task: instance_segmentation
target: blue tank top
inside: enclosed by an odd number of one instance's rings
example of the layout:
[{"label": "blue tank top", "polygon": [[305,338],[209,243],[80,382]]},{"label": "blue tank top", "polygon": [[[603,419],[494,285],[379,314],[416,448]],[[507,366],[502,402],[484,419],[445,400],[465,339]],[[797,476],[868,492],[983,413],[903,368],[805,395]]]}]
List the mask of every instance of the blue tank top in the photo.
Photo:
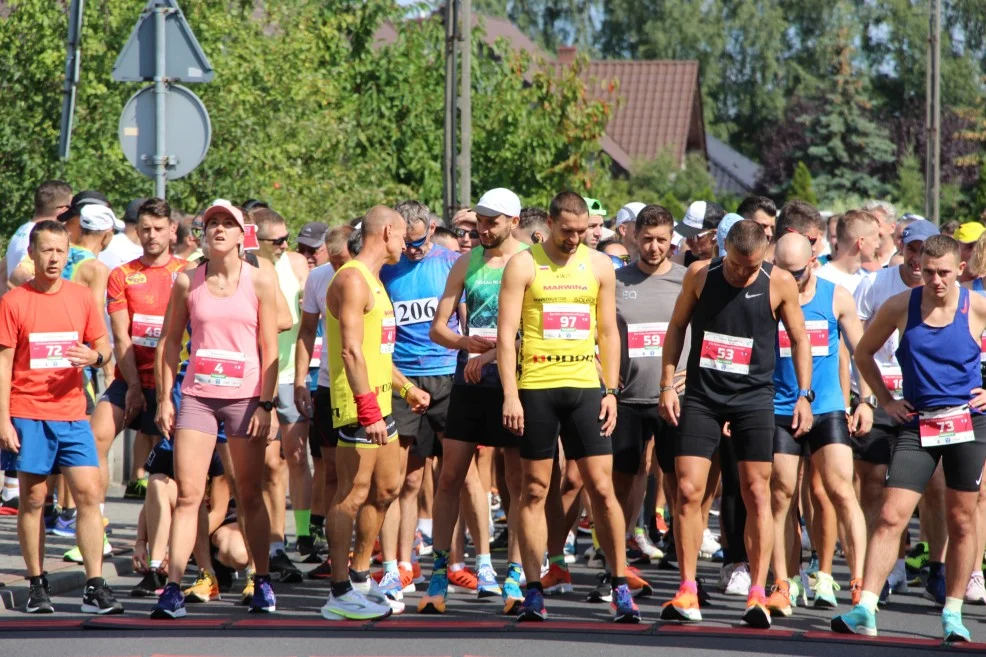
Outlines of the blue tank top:
[{"label": "blue tank top", "polygon": [[958,306],[952,322],[945,327],[932,327],[925,324],[921,316],[922,287],[912,289],[908,305],[907,323],[896,353],[902,372],[904,397],[916,411],[932,408],[964,405],[970,401],[970,389],[983,386],[980,365],[980,344],[970,335],[969,318],[970,299],[968,290],[960,287]]},{"label": "blue tank top", "polygon": [[[448,276],[459,254],[433,243],[427,255],[421,261],[413,262],[403,255],[398,264],[385,266],[381,269],[380,277],[393,304],[397,328],[395,349],[393,355],[393,363],[406,376],[425,376],[450,375],[454,373],[456,362],[456,351],[445,348],[432,342],[429,337],[431,322],[436,313],[438,301],[444,291]],[[448,323],[449,328],[458,333],[458,314],[453,312]]]},{"label": "blue tank top", "polygon": [[[801,307],[812,344],[812,388],[817,396],[811,405],[813,414],[817,415],[843,410],[845,406],[839,379],[839,347],[841,334],[839,325],[833,310],[835,286],[832,282],[815,277],[816,289],[812,300]],[[774,400],[775,414],[783,416],[792,416],[799,389],[789,343],[785,346],[780,343],[785,340],[786,331],[781,331],[779,327],[777,340],[775,344],[776,362],[774,373],[775,396]]]},{"label": "blue tank top", "polygon": [[984,288],[983,278],[977,278],[972,281],[972,290],[982,295],[986,296],[986,288]]},{"label": "blue tank top", "polygon": [[94,259],[95,255],[87,249],[73,245],[71,245],[66,264],[61,276],[64,280],[75,281],[76,268],[78,264],[88,260]]}]

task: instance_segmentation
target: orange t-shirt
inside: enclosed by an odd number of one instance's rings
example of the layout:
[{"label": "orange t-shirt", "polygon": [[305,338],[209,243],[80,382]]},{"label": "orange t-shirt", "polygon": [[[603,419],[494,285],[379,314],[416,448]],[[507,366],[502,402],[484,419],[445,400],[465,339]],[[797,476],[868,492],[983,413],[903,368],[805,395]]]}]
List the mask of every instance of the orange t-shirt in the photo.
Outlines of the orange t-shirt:
[{"label": "orange t-shirt", "polygon": [[[128,312],[135,359],[142,388],[149,389],[155,388],[154,369],[155,350],[161,331],[174,280],[187,264],[185,260],[173,257],[164,265],[156,267],[145,266],[139,258],[111,270],[107,285],[107,309],[110,314],[123,310]],[[115,371],[115,378],[124,380],[118,366]]]},{"label": "orange t-shirt", "polygon": [[10,402],[10,417],[40,420],[71,421],[85,420],[86,402],[82,387],[83,379],[82,370],[71,365],[64,357],[64,351],[77,342],[91,343],[108,334],[101,310],[95,302],[89,287],[63,280],[55,293],[47,294],[38,291],[29,282],[0,297],[0,346],[14,349]]}]

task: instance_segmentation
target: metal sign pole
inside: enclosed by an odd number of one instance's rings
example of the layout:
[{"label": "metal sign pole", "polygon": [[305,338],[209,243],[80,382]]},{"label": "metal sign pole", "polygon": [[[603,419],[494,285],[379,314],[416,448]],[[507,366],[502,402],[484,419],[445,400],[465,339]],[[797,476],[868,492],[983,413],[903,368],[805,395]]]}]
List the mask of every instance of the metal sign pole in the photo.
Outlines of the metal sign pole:
[{"label": "metal sign pole", "polygon": [[166,169],[167,157],[165,153],[166,145],[166,96],[167,90],[165,82],[166,56],[166,38],[165,31],[167,14],[169,10],[164,4],[156,4],[154,8],[155,32],[155,72],[154,76],[155,112],[155,153],[153,157],[155,172],[155,197],[165,199],[167,175]]},{"label": "metal sign pole", "polygon": [[64,160],[69,159],[70,151],[72,126],[76,99],[76,93],[80,71],[80,54],[81,34],[84,6],[84,0],[72,0],[69,11],[68,40],[65,74],[65,80],[63,86],[63,105],[60,128],[59,157]]}]

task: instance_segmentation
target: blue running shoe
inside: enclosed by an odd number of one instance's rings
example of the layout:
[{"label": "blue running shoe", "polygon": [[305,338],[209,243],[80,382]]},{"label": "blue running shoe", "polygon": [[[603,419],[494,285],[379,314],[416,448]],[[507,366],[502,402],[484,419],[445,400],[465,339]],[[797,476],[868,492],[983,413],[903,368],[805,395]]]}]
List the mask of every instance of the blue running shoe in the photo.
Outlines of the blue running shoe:
[{"label": "blue running shoe", "polygon": [[507,579],[504,584],[502,591],[502,595],[504,603],[504,607],[503,611],[504,615],[516,615],[524,600],[524,596],[517,581],[509,579]]},{"label": "blue running shoe", "polygon": [[613,589],[611,607],[614,613],[614,622],[630,624],[639,623],[641,619],[640,613],[627,584],[622,584]]},{"label": "blue running shoe", "polygon": [[66,517],[64,513],[55,520],[55,523],[51,533],[57,536],[67,538],[76,538],[76,514],[72,513],[71,517]]},{"label": "blue running shoe", "polygon": [[935,602],[938,606],[943,607],[945,603],[946,592],[945,589],[945,579],[944,570],[940,574],[929,576],[923,595],[924,598]]},{"label": "blue running shoe", "polygon": [[152,619],[167,619],[182,618],[186,616],[186,611],[183,594],[178,584],[174,583],[168,583],[165,587],[150,615]]},{"label": "blue running shoe", "polygon": [[386,597],[392,600],[399,601],[403,600],[403,585],[401,579],[399,570],[397,571],[385,571],[379,582],[379,589]]},{"label": "blue running shoe", "polygon": [[943,609],[941,618],[943,633],[943,640],[945,644],[957,642],[971,642],[970,634],[962,622],[961,613]]},{"label": "blue running shoe", "polygon": [[545,620],[547,616],[542,592],[535,589],[529,589],[517,614],[519,622],[532,621],[540,622]]},{"label": "blue running shoe", "polygon": [[429,582],[429,586],[425,595],[419,600],[418,607],[418,613],[429,614],[445,614],[447,609],[446,605],[449,585],[446,570],[443,563],[442,567],[434,569]]},{"label": "blue running shoe", "polygon": [[856,605],[847,613],[833,617],[831,621],[831,630],[837,633],[848,634],[850,633],[871,636],[877,636],[877,631],[874,612],[861,605]]},{"label": "blue running shoe", "polygon": [[262,577],[254,575],[254,594],[250,603],[249,613],[270,613],[276,611],[276,598],[271,585],[269,576]]},{"label": "blue running shoe", "polygon": [[477,571],[477,597],[481,599],[492,597],[498,597],[502,595],[501,589],[497,582],[497,576],[491,564],[482,564]]}]

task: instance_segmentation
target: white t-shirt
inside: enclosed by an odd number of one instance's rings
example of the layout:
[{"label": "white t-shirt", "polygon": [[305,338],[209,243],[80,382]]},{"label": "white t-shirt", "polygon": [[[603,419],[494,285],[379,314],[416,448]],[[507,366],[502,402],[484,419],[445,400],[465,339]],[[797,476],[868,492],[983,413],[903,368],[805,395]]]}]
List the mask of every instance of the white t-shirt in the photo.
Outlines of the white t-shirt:
[{"label": "white t-shirt", "polygon": [[[887,300],[896,295],[911,289],[902,280],[899,266],[883,269],[866,275],[858,285],[854,294],[859,318],[865,324],[876,314],[879,309]],[[897,366],[895,353],[899,340],[899,332],[895,332],[874,356],[878,365]]]},{"label": "white t-shirt", "polygon": [[[326,314],[326,296],[328,287],[335,272],[331,264],[326,263],[311,270],[305,284],[301,306],[303,312],[314,314],[319,313],[319,322],[324,322]],[[328,369],[327,344],[323,336],[323,353],[320,364],[317,385],[328,388],[330,384]]]},{"label": "white t-shirt", "polygon": [[859,284],[868,273],[864,269],[859,269],[855,274],[847,274],[830,262],[816,269],[815,274],[820,278],[841,286],[845,288],[853,295]]},{"label": "white t-shirt", "polygon": [[99,254],[98,259],[106,265],[111,271],[120,265],[128,263],[143,256],[143,249],[139,244],[135,244],[122,232],[114,235],[106,249]]},{"label": "white t-shirt", "polygon": [[21,261],[27,253],[29,242],[30,234],[35,224],[32,220],[21,225],[10,239],[6,252],[6,266],[8,279]]}]

